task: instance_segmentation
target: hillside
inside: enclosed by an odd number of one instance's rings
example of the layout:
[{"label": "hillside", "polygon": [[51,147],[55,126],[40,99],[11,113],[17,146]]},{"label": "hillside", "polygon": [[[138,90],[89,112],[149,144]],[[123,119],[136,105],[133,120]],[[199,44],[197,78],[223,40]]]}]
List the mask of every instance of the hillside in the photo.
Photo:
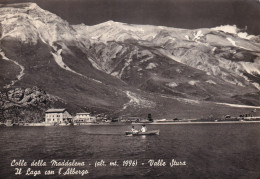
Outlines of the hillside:
[{"label": "hillside", "polygon": [[[113,117],[124,116],[137,116],[146,117],[147,113],[152,113],[155,118],[198,118],[221,117],[227,114],[237,115],[248,112],[260,105],[260,37],[249,35],[234,26],[224,26],[208,29],[197,29],[191,30],[149,25],[135,25],[109,21],[94,26],[78,25],[71,25],[56,15],[42,9],[34,3],[22,3],[20,4],[0,5],[0,91],[4,93],[16,89],[37,88],[57,100],[44,105],[39,105],[42,112],[49,107],[66,107],[71,113],[87,111],[94,113],[105,113]],[[6,105],[6,101],[2,101],[1,109],[6,110],[11,109],[13,105]],[[21,110],[30,104],[20,104]],[[36,104],[32,111],[38,113]]]}]

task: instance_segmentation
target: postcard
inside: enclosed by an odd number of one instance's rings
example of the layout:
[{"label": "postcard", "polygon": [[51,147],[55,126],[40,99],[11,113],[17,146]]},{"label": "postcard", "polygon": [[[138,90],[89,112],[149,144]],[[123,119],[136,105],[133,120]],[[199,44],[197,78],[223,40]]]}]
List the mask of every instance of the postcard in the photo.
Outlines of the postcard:
[{"label": "postcard", "polygon": [[0,0],[0,178],[176,178],[260,178],[260,33],[260,0],[66,0]]}]

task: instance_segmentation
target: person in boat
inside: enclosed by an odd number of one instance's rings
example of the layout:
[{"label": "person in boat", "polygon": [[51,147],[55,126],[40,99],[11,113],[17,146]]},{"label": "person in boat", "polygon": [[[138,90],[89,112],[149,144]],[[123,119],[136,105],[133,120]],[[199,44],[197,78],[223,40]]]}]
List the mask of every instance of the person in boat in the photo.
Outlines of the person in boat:
[{"label": "person in boat", "polygon": [[147,129],[145,125],[142,125],[142,127],[140,131],[143,132],[147,132]]},{"label": "person in boat", "polygon": [[131,131],[134,133],[138,133],[138,130],[135,129],[133,125]]}]

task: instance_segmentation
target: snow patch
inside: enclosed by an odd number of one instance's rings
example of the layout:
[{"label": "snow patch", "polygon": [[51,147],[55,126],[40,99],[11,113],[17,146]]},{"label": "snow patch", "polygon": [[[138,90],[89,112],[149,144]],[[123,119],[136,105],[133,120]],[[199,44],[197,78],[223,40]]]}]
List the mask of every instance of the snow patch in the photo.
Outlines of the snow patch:
[{"label": "snow patch", "polygon": [[2,57],[2,59],[9,61],[11,61],[20,67],[21,71],[20,71],[19,75],[16,76],[17,80],[15,80],[11,81],[11,83],[7,85],[4,86],[4,88],[9,88],[14,85],[17,81],[21,80],[21,79],[24,75],[24,67],[20,64],[17,62],[6,57],[4,51],[3,53],[2,49],[0,49],[0,54]]},{"label": "snow patch", "polygon": [[197,84],[196,83],[200,82],[196,80],[192,80],[187,83],[193,86]]},{"label": "snow patch", "polygon": [[123,73],[126,67],[127,68],[129,66],[132,61],[132,59],[127,59],[127,60],[124,65],[124,66],[121,71],[119,75],[118,74],[119,78],[121,78]]},{"label": "snow patch", "polygon": [[193,40],[195,40],[195,41],[200,39],[200,38],[204,36],[201,30],[197,31],[197,33],[194,33],[194,37]]},{"label": "snow patch", "polygon": [[253,83],[251,84],[255,86],[255,89],[256,87],[259,91],[260,89],[260,85],[257,83]]},{"label": "snow patch", "polygon": [[155,103],[147,100],[134,93],[129,91],[125,91],[125,92],[127,96],[130,100],[128,103],[124,104],[123,109],[125,109],[129,106],[137,107],[146,108],[152,108],[156,106]]},{"label": "snow patch", "polygon": [[207,80],[206,82],[210,84],[212,84],[217,85],[215,84],[217,83],[212,80]]},{"label": "snow patch", "polygon": [[148,69],[152,69],[157,67],[159,65],[156,63],[149,63],[147,67],[145,68]]},{"label": "snow patch", "polygon": [[4,52],[0,49],[0,55],[3,57],[1,58],[7,61],[11,60],[6,57]]},{"label": "snow patch", "polygon": [[119,76],[119,72],[115,71],[116,72],[111,73],[111,75],[116,77]]},{"label": "snow patch", "polygon": [[223,26],[219,26],[211,29],[213,30],[226,32],[225,33],[235,34],[239,36],[241,38],[249,40],[250,39],[256,36],[252,35],[249,35],[245,32],[238,32],[239,30],[236,25],[221,25]]},{"label": "snow patch", "polygon": [[140,61],[140,63],[144,63],[144,62],[148,61],[154,57],[152,56],[148,56],[150,57],[145,58]]},{"label": "snow patch", "polygon": [[167,57],[175,61],[186,65],[186,64],[182,62],[181,58],[174,56],[168,51],[163,49],[158,49],[158,52]]},{"label": "snow patch", "polygon": [[98,83],[102,83],[101,81],[90,78],[75,71],[70,68],[63,62],[61,54],[62,53],[62,49],[60,49],[54,53],[52,51],[51,53],[53,56],[56,63],[62,68],[73,73],[83,77],[90,80],[94,81]]},{"label": "snow patch", "polygon": [[100,71],[104,71],[100,68],[102,67],[99,67],[99,66],[93,59],[89,57],[88,59],[91,63],[93,67]]},{"label": "snow patch", "polygon": [[177,87],[178,85],[178,84],[174,82],[169,82],[171,83],[165,84],[168,86],[174,88],[172,87]]},{"label": "snow patch", "polygon": [[201,103],[197,100],[188,99],[184,98],[177,98],[177,100],[183,102],[193,104],[198,104]]},{"label": "snow patch", "polygon": [[217,104],[229,106],[239,108],[256,108],[260,109],[260,106],[256,106],[244,105],[236,104],[222,103],[215,103]]},{"label": "snow patch", "polygon": [[256,63],[244,62],[240,62],[240,63],[245,71],[250,74],[253,75],[257,74],[260,75],[260,60],[256,61],[254,62]]},{"label": "snow patch", "polygon": [[158,28],[163,30],[166,29],[164,26],[158,26]]},{"label": "snow patch", "polygon": [[236,42],[232,39],[228,37],[226,39],[234,46],[242,49],[249,50],[251,50],[237,45],[236,46]]},{"label": "snow patch", "polygon": [[237,29],[236,25],[231,26],[233,25],[222,25],[220,26],[219,26],[211,29],[218,31],[222,31],[226,33],[237,34]]},{"label": "snow patch", "polygon": [[188,40],[190,40],[188,35],[185,35],[185,38]]},{"label": "snow patch", "polygon": [[63,61],[62,59],[61,52],[62,54],[62,49],[60,49],[55,53],[51,52],[51,54],[52,54],[54,58],[56,63],[62,68],[66,70],[77,74],[78,73],[68,67]]},{"label": "snow patch", "polygon": [[[153,58],[153,54],[147,50],[142,50],[142,53],[141,54],[137,54],[137,58],[139,59],[143,59],[139,62],[142,63],[143,63],[147,61],[152,59]],[[145,57],[146,56],[148,57]]]},{"label": "snow patch", "polygon": [[35,3],[30,3],[29,7],[26,9],[32,9],[30,10],[38,8],[39,6]]},{"label": "snow patch", "polygon": [[256,36],[252,35],[249,35],[245,32],[239,32],[238,35],[239,37],[245,39],[249,40],[254,37]]},{"label": "snow patch", "polygon": [[230,38],[228,37],[226,38],[233,46],[238,47],[235,42],[236,41],[234,41]]}]

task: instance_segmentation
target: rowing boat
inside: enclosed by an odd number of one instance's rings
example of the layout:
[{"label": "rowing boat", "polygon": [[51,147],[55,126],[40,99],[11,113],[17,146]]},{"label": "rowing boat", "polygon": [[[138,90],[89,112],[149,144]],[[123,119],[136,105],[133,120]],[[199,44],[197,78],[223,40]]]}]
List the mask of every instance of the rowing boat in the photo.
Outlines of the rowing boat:
[{"label": "rowing boat", "polygon": [[150,130],[152,131],[142,132],[138,132],[126,131],[125,134],[128,135],[159,135],[159,132],[161,131],[157,130]]}]

